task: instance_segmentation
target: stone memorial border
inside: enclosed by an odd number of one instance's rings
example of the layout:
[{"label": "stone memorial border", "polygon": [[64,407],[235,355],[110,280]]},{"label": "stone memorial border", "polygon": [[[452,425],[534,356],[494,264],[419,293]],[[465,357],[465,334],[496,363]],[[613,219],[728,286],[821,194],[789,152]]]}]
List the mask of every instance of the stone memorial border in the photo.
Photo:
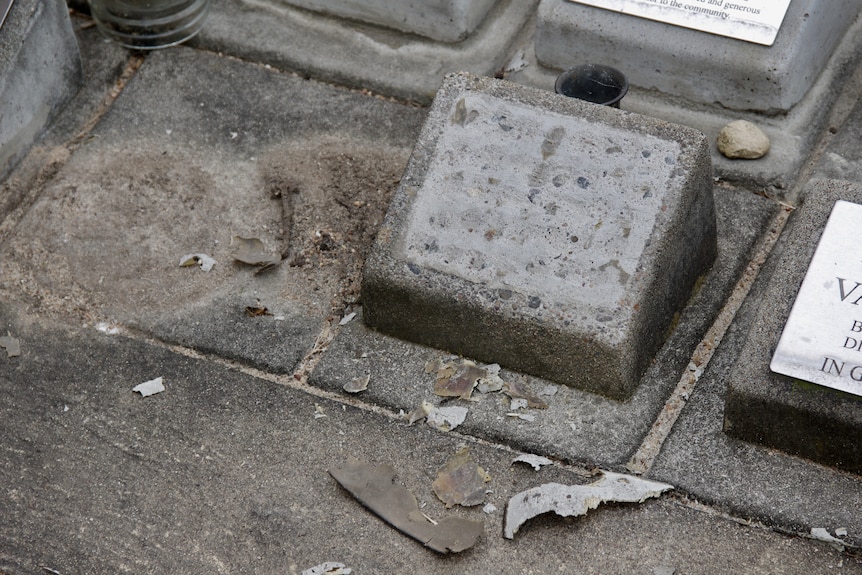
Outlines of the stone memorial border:
[{"label": "stone memorial border", "polygon": [[[824,180],[812,184],[805,194],[801,205],[793,215],[769,263],[771,274],[768,286],[760,297],[760,306],[745,343],[729,376],[724,415],[724,431],[734,437],[769,446],[856,473],[862,472],[862,398],[772,372],[769,367],[772,356],[833,205],[839,199],[862,204],[862,187],[845,182]],[[848,304],[847,325],[835,325],[837,348],[841,352],[841,340],[861,316],[853,316],[853,306]],[[847,251],[848,258],[860,259],[850,245]],[[852,365],[846,365],[847,376],[851,377]]]}]

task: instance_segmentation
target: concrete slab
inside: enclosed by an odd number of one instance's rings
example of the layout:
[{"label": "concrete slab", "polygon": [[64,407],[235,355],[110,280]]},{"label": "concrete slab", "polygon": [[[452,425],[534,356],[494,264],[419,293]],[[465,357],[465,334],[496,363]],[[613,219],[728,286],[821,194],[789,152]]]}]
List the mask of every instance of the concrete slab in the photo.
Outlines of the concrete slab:
[{"label": "concrete slab", "polygon": [[732,110],[757,112],[767,115],[784,114],[798,103],[812,86],[845,33],[860,13],[860,5],[855,1],[800,0],[791,2],[773,46],[764,46],[563,0],[542,0],[538,8],[535,44],[538,61],[551,68],[566,69],[586,59],[625,70],[631,84],[701,104],[716,105]]},{"label": "concrete slab", "polygon": [[[773,277],[787,272],[779,267],[780,257],[768,260],[673,428],[647,477],[671,483],[703,503],[735,515],[772,525],[780,525],[799,533],[807,533],[813,528],[847,528],[848,542],[858,546],[862,541],[862,518],[857,510],[862,508],[862,477],[773,449],[730,437],[723,430],[725,402],[731,372],[747,369],[742,356],[750,337],[759,337],[758,332],[772,332],[774,328],[762,327],[761,307],[766,303]],[[772,352],[768,349],[763,349],[764,356]],[[766,382],[759,374],[756,380]]]},{"label": "concrete slab", "polygon": [[699,277],[710,267],[716,251],[711,169],[703,135],[689,129],[488,78],[450,75],[439,92],[366,268],[362,294],[368,325],[399,337],[504,366],[614,398],[629,398]]},{"label": "concrete slab", "polygon": [[[16,358],[0,357],[0,430],[4,438],[0,479],[7,495],[0,500],[0,571],[6,574],[143,571],[185,574],[240,571],[297,573],[326,561],[340,561],[357,572],[412,572],[419,564],[424,574],[452,573],[453,560],[465,572],[569,572],[588,573],[659,572],[710,573],[716,568],[753,574],[831,572],[842,574],[859,573],[860,563],[825,545],[739,525],[721,516],[699,512],[670,495],[641,505],[608,505],[576,521],[544,516],[526,523],[513,542],[501,537],[504,502],[518,491],[549,481],[575,485],[589,481],[584,472],[554,465],[538,471],[512,463],[515,452],[467,441],[474,460],[492,475],[486,500],[499,509],[487,515],[478,507],[445,509],[430,488],[437,471],[466,439],[396,422],[385,415],[319,397],[139,341],[51,323],[37,317],[17,314],[5,302],[0,310],[0,328],[21,338],[23,354]],[[326,470],[350,455],[396,468],[396,482],[410,489],[432,518],[455,515],[485,522],[485,532],[474,548],[455,557],[435,555],[370,514],[329,477]],[[158,374],[164,376],[166,391],[144,399],[130,388]]]},{"label": "concrete slab", "polygon": [[[470,409],[467,419],[457,431],[493,441],[501,441],[517,449],[539,453],[572,462],[621,469],[637,449],[689,362],[695,345],[700,341],[747,263],[750,251],[775,212],[775,204],[748,192],[717,187],[715,191],[719,255],[702,288],[681,315],[678,325],[646,373],[640,385],[628,401],[622,402],[504,370],[502,378],[526,383],[535,393],[549,388],[554,394],[542,396],[549,406],[544,410],[528,410],[536,419],[532,423],[506,415],[511,412],[509,398],[497,393],[485,396],[477,393],[478,402],[457,402]],[[432,393],[436,375],[425,373],[426,361],[448,356],[442,351],[398,340],[369,329],[358,318],[347,324],[335,338],[309,378],[311,384],[345,396],[342,386],[353,378],[370,375],[369,389],[359,396],[366,402],[408,412],[424,401],[440,402]]]},{"label": "concrete slab", "polygon": [[[155,336],[254,362],[276,371],[290,371],[310,347],[332,307],[357,296],[360,266],[424,117],[422,109],[376,99],[211,54],[180,48],[150,55],[93,132],[51,180],[30,210],[17,223],[13,238],[3,246],[3,293],[25,293],[32,308],[89,322],[105,321],[142,329]],[[262,274],[232,260],[232,236],[259,237],[271,254],[288,253],[291,262]],[[218,262],[212,271],[179,267],[180,258],[189,253],[207,253]],[[244,309],[261,303],[271,315],[249,318]],[[285,215],[282,196],[295,195],[292,214]]]},{"label": "concrete slab", "polygon": [[457,43],[441,43],[379,27],[313,13],[287,5],[279,0],[213,0],[208,23],[191,45],[296,72],[306,76],[421,103],[430,103],[445,74],[462,70],[484,75],[492,75],[509,61],[522,30],[533,14],[538,0],[499,0],[469,38]]},{"label": "concrete slab", "polygon": [[81,61],[65,2],[61,0],[20,0],[13,3],[5,22],[0,40],[0,100],[3,104],[0,110],[0,179],[4,178],[29,149],[49,123],[76,92],[81,82]]},{"label": "concrete slab", "polygon": [[[642,89],[633,85],[621,103],[623,109],[696,128],[704,133],[710,143],[714,172],[717,177],[762,190],[771,197],[794,201],[790,196],[796,177],[811,151],[827,128],[830,111],[844,89],[852,102],[858,93],[858,83],[849,82],[858,66],[862,33],[862,19],[858,19],[851,26],[831,58],[819,72],[813,86],[801,100],[787,113],[771,116],[748,111],[730,110],[719,106],[697,105],[684,99],[671,97],[654,90]],[[766,156],[757,160],[734,160],[726,158],[717,150],[716,141],[721,128],[730,122],[739,119],[748,120],[762,129],[770,137],[771,149]],[[522,47],[526,67],[507,75],[512,81],[552,91],[556,78],[563,69],[544,66],[537,61],[534,44],[527,42]],[[579,59],[604,61],[603,54],[586,52]],[[619,64],[620,69],[627,75],[635,71],[626,64]]]},{"label": "concrete slab", "polygon": [[862,139],[862,102],[858,102],[854,107],[844,123],[839,127],[835,126],[835,134],[825,151],[820,158],[814,172],[813,177],[821,179],[837,179],[862,183],[862,150],[858,144]]},{"label": "concrete slab", "polygon": [[[762,295],[760,308],[733,370],[727,376],[727,393],[724,414],[724,428],[726,433],[738,438],[773,447],[862,475],[862,398],[771,372],[769,365],[803,278],[835,201],[841,199],[857,203],[862,202],[862,187],[839,181],[824,181],[811,185],[806,191],[802,205],[794,214],[772,256],[776,261],[769,286]],[[836,348],[843,339],[843,332],[838,332]]]},{"label": "concrete slab", "polygon": [[417,34],[441,42],[457,42],[463,40],[474,31],[498,0],[434,0],[421,2],[414,0],[343,0],[335,2],[328,0],[285,0],[289,4],[332,15],[384,26],[412,34]]}]

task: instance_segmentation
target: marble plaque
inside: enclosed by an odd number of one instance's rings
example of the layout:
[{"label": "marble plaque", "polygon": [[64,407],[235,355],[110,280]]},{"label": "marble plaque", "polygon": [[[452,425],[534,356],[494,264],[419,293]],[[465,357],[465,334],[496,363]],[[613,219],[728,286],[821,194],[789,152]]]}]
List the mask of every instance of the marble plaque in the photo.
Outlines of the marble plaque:
[{"label": "marble plaque", "polygon": [[774,42],[791,0],[570,0],[578,3],[636,16],[767,46],[771,46]]},{"label": "marble plaque", "polygon": [[774,372],[862,396],[862,251],[858,246],[858,234],[862,227],[862,205],[838,200],[833,209],[792,308],[770,365]]}]

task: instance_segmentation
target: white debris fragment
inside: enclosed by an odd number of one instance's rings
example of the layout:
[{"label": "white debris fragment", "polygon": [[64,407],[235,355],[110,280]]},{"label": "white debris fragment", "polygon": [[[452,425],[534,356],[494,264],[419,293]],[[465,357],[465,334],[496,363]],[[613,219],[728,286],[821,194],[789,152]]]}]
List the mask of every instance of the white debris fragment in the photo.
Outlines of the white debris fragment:
[{"label": "white debris fragment", "polygon": [[423,402],[416,408],[406,415],[408,422],[408,426],[428,416],[435,408],[435,406],[429,402],[423,400]]},{"label": "white debris fragment", "polygon": [[194,254],[188,254],[180,258],[179,265],[181,267],[188,267],[198,265],[202,271],[207,272],[211,271],[213,267],[217,262],[211,257],[206,254],[200,253],[196,253]]},{"label": "white debris fragment", "polygon": [[605,471],[600,479],[590,484],[569,486],[556,483],[543,484],[517,494],[510,499],[506,508],[504,536],[511,540],[520,527],[528,520],[544,513],[553,512],[563,517],[584,515],[590,510],[605,502],[622,502],[639,503],[649,498],[656,497],[665,491],[673,489],[671,485],[650,481],[627,475]]},{"label": "white debris fragment", "polygon": [[231,139],[236,139],[238,136],[239,135],[238,132],[235,132],[231,131],[230,134]]},{"label": "white debris fragment", "polygon": [[348,575],[352,573],[352,569],[346,567],[343,563],[333,562],[326,562],[302,571],[301,575]]},{"label": "white debris fragment", "polygon": [[95,327],[99,331],[108,335],[116,335],[121,333],[121,329],[118,325],[105,322],[98,322]]},{"label": "white debris fragment", "polygon": [[163,384],[163,377],[160,377],[144,382],[134,387],[132,392],[139,392],[144,398],[158,393],[164,392],[165,388]]},{"label": "white debris fragment", "polygon": [[358,393],[367,390],[370,379],[370,375],[353,378],[343,386],[343,390],[348,393]]},{"label": "white debris fragment", "polygon": [[508,63],[505,68],[505,72],[509,73],[521,70],[527,67],[528,64],[525,58],[525,54],[524,50],[519,50]]},{"label": "white debris fragment", "polygon": [[498,392],[502,390],[505,382],[499,377],[500,366],[497,364],[492,364],[485,367],[486,375],[478,379],[476,389],[483,394]]},{"label": "white debris fragment", "polygon": [[535,421],[535,416],[531,414],[520,413],[514,412],[510,412],[506,414],[509,418],[510,417],[516,418],[524,421],[533,422]]},{"label": "white debris fragment", "polygon": [[842,540],[832,536],[826,528],[812,528],[810,531],[811,538],[828,543],[837,550],[841,551],[845,551],[845,542]]},{"label": "white debris fragment", "polygon": [[338,325],[340,326],[344,326],[355,318],[357,314],[356,312],[351,312],[351,313],[345,316],[340,320]]},{"label": "white debris fragment", "polygon": [[324,411],[323,407],[318,404],[315,404],[315,408],[314,419],[319,419],[327,417],[327,416]]},{"label": "white debris fragment", "polygon": [[7,354],[7,357],[16,357],[21,355],[20,339],[12,337],[11,333],[7,331],[7,335],[0,337],[0,347],[4,348]]},{"label": "white debris fragment", "polygon": [[543,396],[552,396],[556,395],[559,390],[559,386],[552,384],[546,384],[542,389],[538,391],[538,395]]},{"label": "white debris fragment", "polygon": [[426,417],[426,423],[431,426],[443,431],[450,431],[462,424],[465,420],[468,412],[467,408],[459,406],[448,406],[444,407],[435,407]]},{"label": "white debris fragment", "polygon": [[849,534],[847,528],[838,528],[836,529],[835,530],[835,536],[838,537],[845,537]]},{"label": "white debris fragment", "polygon": [[544,465],[550,465],[554,462],[548,458],[532,454],[522,454],[514,459],[512,463],[524,463],[530,465],[537,471]]},{"label": "white debris fragment", "polygon": [[482,509],[483,512],[487,514],[492,514],[496,512],[497,511],[497,507],[492,504],[488,503]]},{"label": "white debris fragment", "polygon": [[513,412],[523,409],[526,409],[528,406],[528,400],[525,398],[512,398],[510,402],[510,410]]}]

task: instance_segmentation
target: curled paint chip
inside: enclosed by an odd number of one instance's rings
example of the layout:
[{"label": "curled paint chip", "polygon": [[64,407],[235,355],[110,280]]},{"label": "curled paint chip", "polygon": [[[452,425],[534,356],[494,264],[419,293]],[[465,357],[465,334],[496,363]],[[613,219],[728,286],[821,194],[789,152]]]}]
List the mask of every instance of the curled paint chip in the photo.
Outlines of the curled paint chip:
[{"label": "curled paint chip", "polygon": [[512,540],[522,524],[534,517],[551,512],[564,517],[585,515],[588,511],[605,502],[620,502],[639,503],[656,496],[674,487],[670,485],[646,480],[633,476],[609,472],[604,472],[600,479],[590,484],[572,486],[555,483],[544,484],[519,493],[510,499],[507,506],[504,525],[504,536]]}]

